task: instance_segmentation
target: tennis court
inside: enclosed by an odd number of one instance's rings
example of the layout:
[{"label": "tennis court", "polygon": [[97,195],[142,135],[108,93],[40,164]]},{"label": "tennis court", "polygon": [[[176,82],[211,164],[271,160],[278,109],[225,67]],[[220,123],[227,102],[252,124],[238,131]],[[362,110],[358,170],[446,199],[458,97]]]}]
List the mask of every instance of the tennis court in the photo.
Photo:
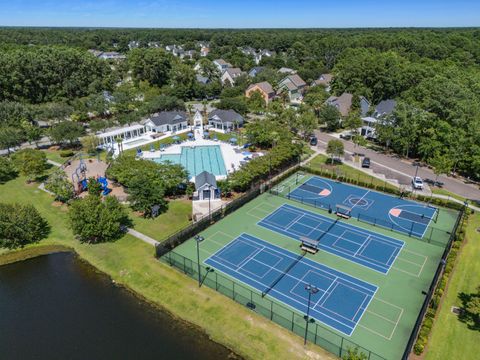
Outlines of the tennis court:
[{"label": "tennis court", "polygon": [[303,313],[307,313],[308,294],[304,286],[309,285],[317,288],[318,292],[312,295],[310,301],[310,316],[330,327],[350,336],[364,313],[377,290],[376,286],[328,267],[276,246],[248,234],[242,234],[205,260],[205,263],[266,294],[278,300]]},{"label": "tennis court", "polygon": [[288,197],[314,206],[335,209],[336,205],[341,205],[350,208],[352,217],[360,217],[362,221],[382,226],[412,236],[423,238],[428,227],[431,221],[435,221],[438,213],[438,209],[429,205],[399,198],[367,189],[334,181],[332,180],[313,176],[288,193]]},{"label": "tennis court", "polygon": [[405,242],[364,229],[315,213],[288,204],[284,204],[260,221],[258,225],[300,241],[304,238],[319,240],[318,248],[385,274],[387,274],[403,246]]}]

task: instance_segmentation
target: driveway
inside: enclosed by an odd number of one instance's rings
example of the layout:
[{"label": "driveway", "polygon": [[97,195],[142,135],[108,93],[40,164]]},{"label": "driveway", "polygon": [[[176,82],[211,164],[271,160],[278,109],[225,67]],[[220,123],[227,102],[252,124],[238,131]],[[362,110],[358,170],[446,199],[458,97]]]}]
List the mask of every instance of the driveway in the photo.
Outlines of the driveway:
[{"label": "driveway", "polygon": [[[360,146],[355,146],[352,142],[340,139],[344,144],[346,153],[358,153],[363,154],[371,159],[371,167],[374,172],[385,175],[388,178],[397,180],[401,185],[409,185],[412,177],[416,174],[416,164],[412,161],[401,159],[395,155],[385,155]],[[479,187],[473,184],[466,184],[463,180],[441,175],[438,181],[444,183],[443,188],[451,192],[476,202],[480,204],[480,191]],[[418,175],[427,183],[433,183],[436,177],[432,170],[426,167],[419,166],[418,171]],[[329,140],[338,138],[316,130],[316,135],[319,141],[318,146],[324,149]]]}]

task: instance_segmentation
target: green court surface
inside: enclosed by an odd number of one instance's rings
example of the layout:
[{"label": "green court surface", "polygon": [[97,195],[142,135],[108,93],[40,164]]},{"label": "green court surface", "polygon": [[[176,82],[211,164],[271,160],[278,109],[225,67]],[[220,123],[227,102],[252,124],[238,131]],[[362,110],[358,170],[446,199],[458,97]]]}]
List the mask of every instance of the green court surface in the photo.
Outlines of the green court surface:
[{"label": "green court surface", "polygon": [[[440,238],[438,242],[429,242],[351,219],[339,221],[399,240],[405,243],[387,274],[382,273],[344,258],[322,250],[315,254],[306,254],[306,258],[376,286],[378,289],[350,337],[318,322],[314,334],[308,336],[310,340],[339,356],[338,347],[345,349],[353,343],[372,352],[372,358],[398,359],[402,356],[426,295],[421,292],[428,290],[444,250],[445,240]],[[240,235],[245,233],[297,254],[301,253],[298,242],[289,237],[256,224],[282,205],[287,204],[335,219],[337,217],[321,209],[266,192],[200,233],[206,239],[200,243],[200,261],[204,266],[204,261]],[[276,322],[300,335],[305,325],[302,313],[292,316],[295,310],[268,295],[263,299],[258,291],[217,270],[207,275],[204,284],[226,294],[231,290],[231,281],[239,284],[233,291],[239,296],[247,299],[258,306],[256,310]],[[449,232],[454,226],[457,213],[450,210],[440,209],[437,222],[429,225]],[[195,239],[190,239],[173,250],[171,256],[178,254],[191,260],[192,264],[197,262],[197,252]],[[295,187],[298,182],[297,176],[293,175],[280,185]]]}]

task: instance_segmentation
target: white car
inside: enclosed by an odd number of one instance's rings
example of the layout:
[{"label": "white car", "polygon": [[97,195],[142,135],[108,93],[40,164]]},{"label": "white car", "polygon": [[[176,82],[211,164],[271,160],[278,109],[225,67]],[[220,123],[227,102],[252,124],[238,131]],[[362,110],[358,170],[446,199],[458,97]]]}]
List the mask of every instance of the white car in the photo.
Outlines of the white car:
[{"label": "white car", "polygon": [[412,179],[412,186],[414,189],[423,190],[424,186],[422,179],[419,177],[417,176]]}]

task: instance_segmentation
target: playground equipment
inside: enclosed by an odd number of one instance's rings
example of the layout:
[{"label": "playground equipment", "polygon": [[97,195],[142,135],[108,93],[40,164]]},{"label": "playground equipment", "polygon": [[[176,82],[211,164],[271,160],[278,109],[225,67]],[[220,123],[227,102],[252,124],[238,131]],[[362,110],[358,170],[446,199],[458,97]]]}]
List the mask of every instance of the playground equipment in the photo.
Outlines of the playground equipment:
[{"label": "playground equipment", "polygon": [[[112,191],[109,187],[108,189],[108,180],[104,177],[97,177],[96,181],[100,184],[101,184],[102,195],[106,196]],[[81,192],[86,191],[88,188],[88,180],[86,178],[79,182],[80,193]]]},{"label": "playground equipment", "polygon": [[[86,179],[87,166],[86,165],[81,156],[80,157],[80,161],[79,165],[72,174],[72,183],[75,184],[80,185],[82,181],[85,181]],[[75,178],[76,176],[76,180],[75,182]]]}]

